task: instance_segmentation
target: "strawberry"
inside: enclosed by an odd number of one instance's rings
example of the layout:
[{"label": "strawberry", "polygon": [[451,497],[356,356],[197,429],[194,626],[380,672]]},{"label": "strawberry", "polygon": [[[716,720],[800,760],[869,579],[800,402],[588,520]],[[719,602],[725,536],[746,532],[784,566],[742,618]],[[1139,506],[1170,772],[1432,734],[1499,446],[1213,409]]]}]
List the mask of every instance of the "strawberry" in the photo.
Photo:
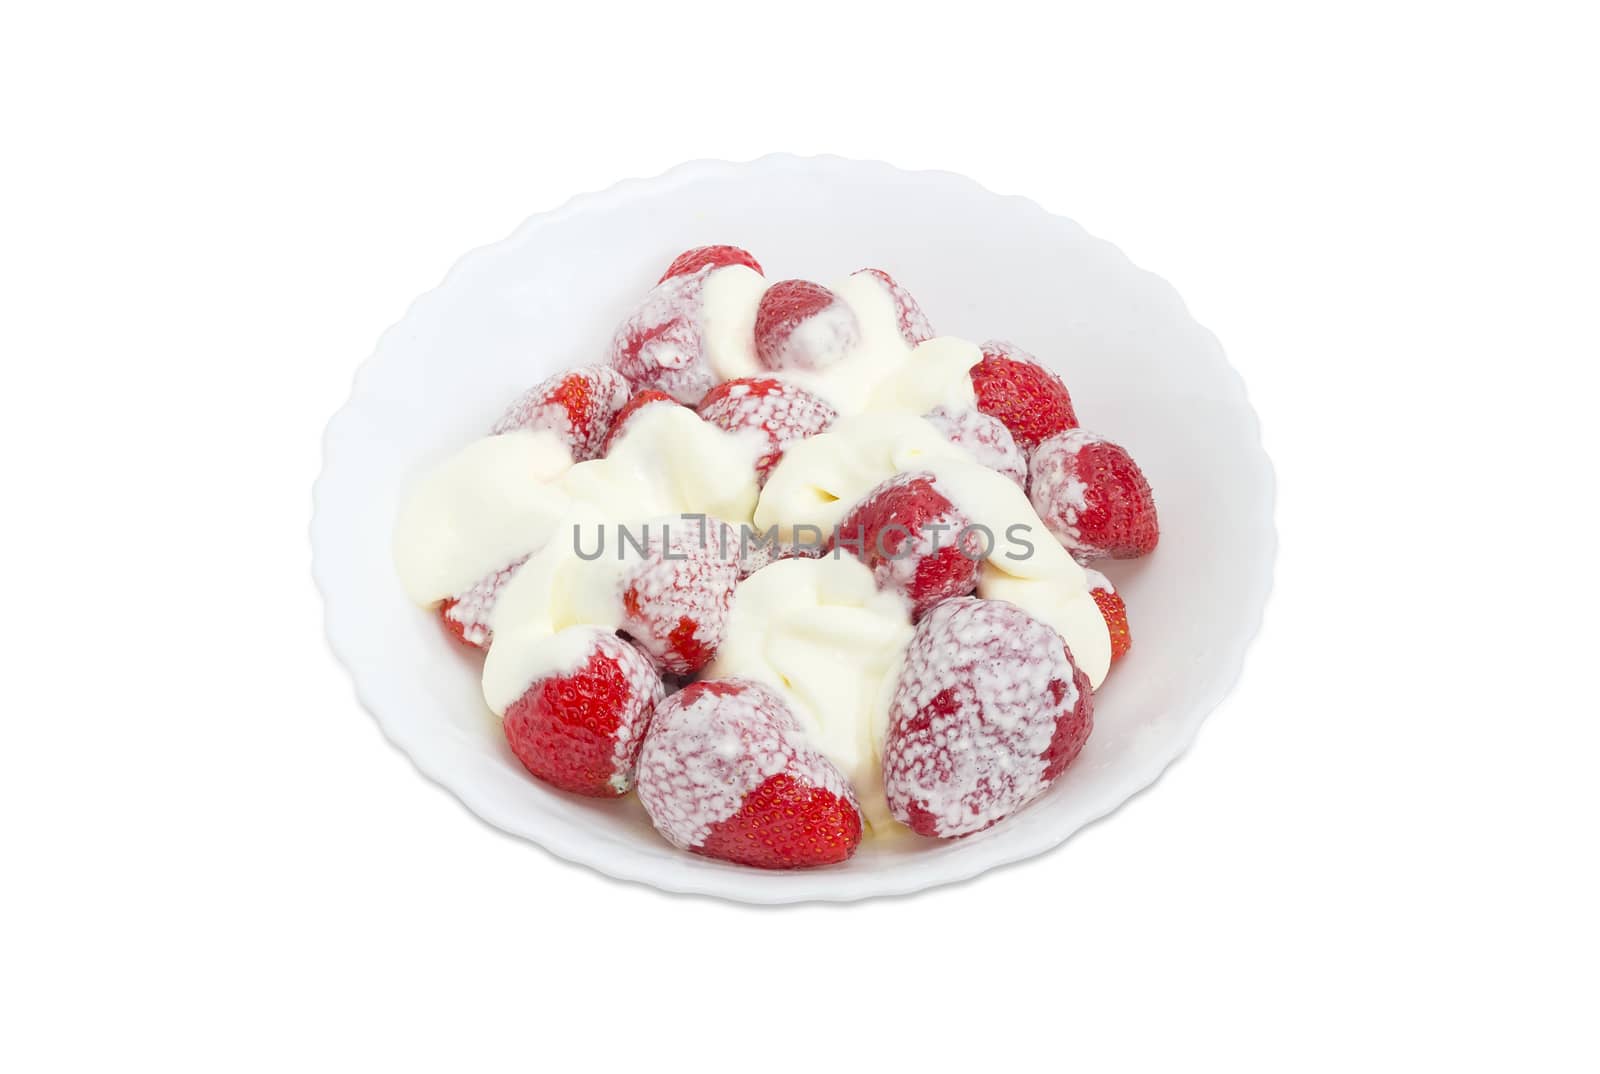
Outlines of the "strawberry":
[{"label": "strawberry", "polygon": [[607,433],[614,417],[629,399],[627,381],[614,369],[596,365],[578,368],[552,377],[524,393],[493,426],[491,432],[496,435],[520,429],[548,429],[558,434],[571,450],[577,462],[599,457]]},{"label": "strawberry", "polygon": [[818,284],[802,280],[785,280],[774,284],[764,292],[757,308],[754,329],[756,355],[761,365],[770,370],[793,369],[822,369],[839,361],[855,347],[860,338],[860,326],[853,310],[832,291]]},{"label": "strawberry", "polygon": [[443,601],[439,609],[441,619],[454,636],[468,645],[486,650],[492,642],[490,623],[492,612],[501,592],[516,571],[529,557],[524,556],[499,571],[487,576],[462,593]]},{"label": "strawberry", "polygon": [[839,524],[832,546],[848,550],[872,570],[879,588],[897,590],[911,602],[913,617],[919,616],[943,599],[970,594],[977,584],[980,565],[986,553],[981,536],[968,528],[972,523],[940,490],[933,473],[913,471],[896,475],[876,487],[853,506]]},{"label": "strawberry", "polygon": [[933,425],[953,444],[963,448],[980,464],[1005,475],[1026,491],[1027,484],[1027,461],[1011,434],[999,420],[976,409],[953,410],[941,405],[923,417]]},{"label": "strawberry", "polygon": [[613,443],[623,436],[628,422],[638,412],[655,403],[662,403],[672,405],[681,405],[670,395],[657,389],[647,389],[634,394],[618,412],[613,419],[602,446],[602,455],[609,454]]},{"label": "strawberry", "polygon": [[827,865],[847,860],[859,844],[863,825],[856,798],[838,769],[808,744],[791,709],[772,689],[751,680],[734,678],[694,682],[662,703],[657,710],[638,761],[638,795],[656,829],[671,843],[696,853],[749,866],[778,869]]},{"label": "strawberry", "polygon": [[875,279],[888,293],[896,309],[897,323],[902,337],[908,346],[914,346],[935,336],[934,330],[916,300],[888,273],[874,268],[865,268],[858,271],[851,276],[868,275]]},{"label": "strawberry", "polygon": [[1131,641],[1125,604],[1107,577],[1099,571],[1087,568],[1091,596],[1095,601],[1107,625],[1111,640],[1111,660],[1114,665],[1131,647]]},{"label": "strawberry", "polygon": [[564,790],[595,797],[619,797],[632,787],[635,766],[652,713],[665,694],[662,682],[646,655],[613,633],[594,626],[568,627],[579,635],[563,640],[573,642],[581,655],[574,665],[537,677],[503,715],[503,729],[512,752],[533,775]]},{"label": "strawberry", "polygon": [[609,364],[625,377],[633,392],[656,388],[689,405],[694,405],[717,381],[707,356],[702,320],[706,279],[720,268],[710,265],[690,274],[669,276],[649,291],[636,309],[618,327],[611,342]]},{"label": "strawberry", "polygon": [[744,265],[762,274],[762,267],[750,253],[738,247],[729,245],[709,245],[689,249],[676,257],[658,282],[663,282],[675,277],[695,274],[707,267],[722,267],[735,264]]},{"label": "strawberry", "polygon": [[1078,425],[1068,391],[1061,379],[1038,363],[1030,354],[1008,343],[993,341],[982,344],[982,359],[969,371],[978,409],[1002,421],[1024,453],[1030,453],[1042,440]]},{"label": "strawberry", "polygon": [[730,433],[758,427],[766,436],[772,448],[757,460],[758,477],[762,484],[790,444],[826,430],[837,418],[837,411],[827,402],[805,389],[770,378],[737,378],[717,386],[700,402],[699,413],[706,421]]},{"label": "strawberry", "polygon": [[1087,677],[1077,668],[1059,633],[1007,602],[960,598],[938,604],[918,623],[891,701],[883,753],[883,778],[891,814],[922,836],[959,837],[982,831],[1019,810],[1045,791],[1080,751],[1092,728],[1092,696]]},{"label": "strawberry", "polygon": [[633,638],[665,672],[677,675],[693,674],[710,662],[723,638],[740,569],[735,556],[722,557],[716,533],[688,518],[645,528],[644,540],[619,544],[619,550],[637,558],[636,544],[644,545],[644,554],[624,572],[622,596],[623,618],[619,629]]},{"label": "strawberry", "polygon": [[1159,525],[1150,485],[1138,466],[1123,448],[1099,436],[1078,428],[1051,437],[1039,445],[1030,462],[1030,500],[1043,521],[1067,550],[1081,562],[1107,557],[1121,559],[1136,558],[1152,552],[1159,541]]}]

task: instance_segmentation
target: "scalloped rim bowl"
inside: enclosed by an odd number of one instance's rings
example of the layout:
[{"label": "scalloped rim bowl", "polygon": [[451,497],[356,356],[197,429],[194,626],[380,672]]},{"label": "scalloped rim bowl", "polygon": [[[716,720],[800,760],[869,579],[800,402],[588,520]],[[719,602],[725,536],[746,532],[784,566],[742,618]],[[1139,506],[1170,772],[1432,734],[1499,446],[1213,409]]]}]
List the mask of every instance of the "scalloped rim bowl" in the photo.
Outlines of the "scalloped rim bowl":
[{"label": "scalloped rim bowl", "polygon": [[[510,238],[467,255],[385,335],[358,375],[351,398],[327,429],[312,530],[314,574],[324,596],[328,637],[365,707],[417,767],[489,823],[602,873],[667,889],[762,903],[853,899],[910,892],[958,880],[1047,851],[1157,779],[1235,682],[1270,590],[1274,553],[1273,476],[1243,384],[1212,335],[1193,321],[1173,288],[1071,222],[1021,198],[997,196],[961,176],[844,159],[774,156],[747,163],[697,162],[587,196],[525,222]],[[1161,547],[1145,560],[1105,567],[1127,600],[1135,646],[1097,695],[1095,731],[1079,759],[1044,797],[1001,825],[968,839],[939,843],[906,834],[868,841],[850,862],[820,870],[776,873],[740,868],[677,851],[654,834],[635,798],[603,803],[559,793],[530,778],[513,758],[478,692],[476,658],[449,643],[434,617],[407,604],[390,563],[390,532],[401,490],[417,471],[481,434],[515,393],[561,368],[600,360],[615,324],[676,253],[712,241],[754,251],[772,278],[834,279],[863,266],[883,267],[908,287],[943,334],[1013,340],[1056,368],[1069,383],[1082,424],[1126,446],[1146,471],[1156,494],[1163,529]]]}]

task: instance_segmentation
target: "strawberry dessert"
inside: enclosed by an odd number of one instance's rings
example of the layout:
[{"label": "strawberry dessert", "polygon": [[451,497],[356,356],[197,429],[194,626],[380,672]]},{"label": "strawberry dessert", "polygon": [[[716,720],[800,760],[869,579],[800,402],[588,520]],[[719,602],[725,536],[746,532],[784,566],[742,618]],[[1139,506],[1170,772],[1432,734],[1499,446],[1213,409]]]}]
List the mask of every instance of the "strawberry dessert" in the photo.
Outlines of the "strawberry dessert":
[{"label": "strawberry dessert", "polygon": [[1125,597],[1099,567],[1152,554],[1160,534],[1150,482],[1123,445],[1082,428],[1064,379],[1019,345],[938,336],[904,280],[871,266],[829,281],[768,278],[760,260],[736,245],[708,245],[680,252],[624,315],[598,364],[572,366],[517,395],[483,436],[418,475],[404,497],[394,531],[393,556],[407,596],[442,622],[441,641],[481,662],[482,699],[527,777],[565,794],[621,800],[604,808],[639,811],[671,847],[733,866],[766,869],[837,867],[882,841],[974,839],[1073,777],[1075,759],[1094,748],[1094,699],[1113,664],[1137,677]]}]

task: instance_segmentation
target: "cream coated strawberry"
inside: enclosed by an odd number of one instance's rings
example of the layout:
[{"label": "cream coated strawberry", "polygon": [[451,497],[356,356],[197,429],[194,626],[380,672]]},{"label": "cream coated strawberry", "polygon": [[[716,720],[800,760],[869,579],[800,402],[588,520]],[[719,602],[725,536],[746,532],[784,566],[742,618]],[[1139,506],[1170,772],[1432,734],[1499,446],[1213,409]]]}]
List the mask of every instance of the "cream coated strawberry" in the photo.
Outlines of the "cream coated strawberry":
[{"label": "cream coated strawberry", "polygon": [[860,842],[863,826],[856,798],[838,769],[808,744],[791,709],[772,689],[751,680],[733,678],[696,682],[658,706],[638,762],[638,795],[656,829],[673,845],[707,856],[755,867],[782,869],[834,864],[850,857]]},{"label": "cream coated strawberry", "polygon": [[523,429],[553,431],[569,447],[575,460],[583,461],[599,457],[613,419],[629,399],[629,388],[625,379],[614,369],[597,365],[583,367],[552,377],[526,392],[514,402],[490,430],[496,435]]},{"label": "cream coated strawberry", "polygon": [[963,448],[979,463],[1008,477],[1024,490],[1027,486],[1027,459],[1001,420],[974,409],[955,410],[941,405],[923,417],[933,425],[953,444]]},{"label": "cream coated strawberry", "polygon": [[876,268],[866,268],[853,273],[852,277],[869,276],[878,282],[888,294],[895,307],[898,328],[905,343],[912,347],[935,336],[934,330],[914,297],[888,273]]},{"label": "cream coated strawberry", "polygon": [[639,562],[629,567],[623,579],[621,630],[631,636],[666,672],[677,675],[694,674],[711,661],[724,636],[739,571],[737,559],[721,555],[717,531],[709,518],[703,530],[690,520],[647,528],[642,557],[632,544],[618,552]]},{"label": "cream coated strawberry", "polygon": [[448,598],[441,603],[439,610],[441,618],[447,628],[462,642],[479,649],[487,649],[493,640],[490,625],[493,610],[501,592],[514,574],[529,557],[524,556],[503,569],[486,577],[458,596]]},{"label": "cream coated strawberry", "polygon": [[898,591],[911,603],[913,616],[919,616],[943,599],[969,594],[977,587],[979,568],[988,551],[981,534],[971,529],[972,523],[939,488],[934,474],[924,471],[901,473],[877,486],[852,507],[839,524],[833,547],[853,554],[871,569],[880,588]]},{"label": "cream coated strawberry", "polygon": [[1024,453],[1030,453],[1042,440],[1078,425],[1069,392],[1060,378],[1040,364],[1031,354],[1010,343],[992,341],[982,344],[982,358],[969,372],[979,410],[1001,420]]},{"label": "cream coated strawberry", "polygon": [[690,249],[677,256],[657,283],[679,276],[692,275],[706,268],[724,267],[737,264],[746,266],[759,274],[762,270],[761,266],[748,251],[733,245],[708,245]]},{"label": "cream coated strawberry", "polygon": [[883,753],[883,777],[888,804],[895,818],[923,836],[958,837],[977,833],[1013,814],[1043,793],[1081,750],[1092,729],[1092,696],[1087,678],[1077,667],[1058,633],[1009,603],[958,597],[935,606],[918,624],[891,701]]},{"label": "cream coated strawberry", "polygon": [[1075,428],[1041,442],[1030,463],[1030,496],[1035,510],[1064,547],[1082,563],[1105,557],[1121,559],[1136,558],[1152,552],[1159,541],[1159,526],[1151,488],[1142,471],[1125,449],[1095,434]]},{"label": "cream coated strawberry", "polygon": [[855,313],[837,294],[822,285],[803,280],[785,280],[774,284],[763,294],[757,308],[754,329],[756,355],[761,365],[770,370],[818,370],[827,368],[843,360],[860,341],[861,329]]},{"label": "cream coated strawberry", "polygon": [[663,682],[646,655],[616,634],[596,627],[572,627],[562,643],[571,645],[579,654],[572,664],[536,678],[503,715],[503,729],[511,750],[531,774],[564,790],[595,797],[617,797],[631,789],[635,765],[653,712],[664,696]]},{"label": "cream coated strawberry", "polygon": [[772,448],[757,460],[757,470],[762,483],[792,443],[826,430],[838,417],[837,411],[820,397],[800,387],[771,378],[754,377],[730,380],[714,388],[699,405],[699,413],[708,422],[728,432],[759,429],[767,438]]},{"label": "cream coated strawberry", "polygon": [[630,420],[641,411],[653,405],[681,405],[671,395],[656,389],[646,389],[634,394],[617,413],[605,438],[602,449],[602,455],[608,454],[613,443],[624,435]]},{"label": "cream coated strawberry", "polygon": [[760,267],[748,253],[736,247],[718,246],[692,249],[679,256],[631,314],[615,329],[608,363],[625,377],[633,390],[658,389],[693,407],[718,380],[710,361],[706,319],[708,291],[714,275],[721,273],[744,273],[759,284]]}]

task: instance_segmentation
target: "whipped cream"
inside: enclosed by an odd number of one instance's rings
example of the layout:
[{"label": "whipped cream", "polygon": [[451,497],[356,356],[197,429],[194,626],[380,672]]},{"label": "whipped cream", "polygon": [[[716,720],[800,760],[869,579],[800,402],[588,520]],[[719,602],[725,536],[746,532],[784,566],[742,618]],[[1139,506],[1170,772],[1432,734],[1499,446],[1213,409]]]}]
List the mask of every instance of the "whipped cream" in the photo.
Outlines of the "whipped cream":
[{"label": "whipped cream", "polygon": [[971,459],[964,449],[950,442],[936,427],[914,414],[891,413],[841,417],[827,431],[790,446],[767,480],[754,513],[755,526],[763,531],[776,525],[783,540],[791,540],[796,526],[815,526],[829,536],[857,501],[881,482],[903,471],[924,468],[933,459]]},{"label": "whipped cream", "polygon": [[830,760],[853,787],[868,826],[881,830],[891,822],[880,773],[889,702],[913,631],[907,603],[896,594],[878,590],[870,570],[852,557],[790,560],[770,564],[738,585],[726,637],[705,677],[746,677],[770,686],[790,705],[811,745]]},{"label": "whipped cream", "polygon": [[561,517],[571,509],[570,497],[553,483],[574,465],[571,453],[555,432],[522,430],[479,439],[420,476],[403,501],[393,536],[393,557],[407,596],[424,607],[464,592],[480,580],[544,546]]},{"label": "whipped cream", "polygon": [[574,507],[583,506],[589,516],[600,520],[625,523],[663,515],[701,513],[735,524],[750,522],[759,492],[754,461],[771,449],[767,438],[758,428],[729,433],[704,421],[693,410],[672,406],[651,406],[637,412],[606,457],[577,464],[562,474],[557,485]]},{"label": "whipped cream", "polygon": [[1007,477],[976,462],[966,450],[949,442],[930,422],[905,414],[868,415],[841,419],[827,431],[791,447],[769,477],[754,513],[757,528],[778,524],[781,535],[801,525],[813,525],[830,535],[857,500],[886,479],[907,471],[930,471],[937,487],[972,523],[984,527],[991,541],[977,590],[980,597],[1010,601],[1060,632],[1077,662],[1095,687],[1102,682],[1110,666],[1110,635],[1090,592],[1086,573],[1052,536],[1020,488]]},{"label": "whipped cream", "polygon": [[968,372],[982,357],[978,345],[951,337],[935,338],[911,348],[900,333],[898,309],[888,288],[872,274],[862,271],[835,283],[830,288],[856,314],[860,338],[845,356],[821,369],[767,370],[756,359],[753,334],[756,311],[769,282],[746,266],[730,266],[710,272],[705,285],[702,326],[708,358],[715,373],[723,380],[757,376],[770,377],[801,387],[828,401],[842,416],[870,412],[908,412],[920,415],[941,405],[956,410],[970,408],[976,403]]},{"label": "whipped cream", "polygon": [[[555,486],[566,507],[549,542],[510,578],[490,618],[493,635],[483,674],[484,697],[492,710],[501,715],[535,679],[570,669],[588,634],[571,628],[583,626],[615,630],[623,620],[622,594],[627,573],[639,565],[637,555],[621,556],[619,526],[642,539],[646,528],[659,534],[665,525],[716,541],[710,518],[737,525],[750,522],[758,494],[755,462],[770,446],[759,429],[730,433],[710,425],[683,407],[663,406],[640,410],[604,458],[574,465],[560,475]],[[706,516],[703,524],[685,516]],[[590,560],[602,541],[605,550]]]}]

